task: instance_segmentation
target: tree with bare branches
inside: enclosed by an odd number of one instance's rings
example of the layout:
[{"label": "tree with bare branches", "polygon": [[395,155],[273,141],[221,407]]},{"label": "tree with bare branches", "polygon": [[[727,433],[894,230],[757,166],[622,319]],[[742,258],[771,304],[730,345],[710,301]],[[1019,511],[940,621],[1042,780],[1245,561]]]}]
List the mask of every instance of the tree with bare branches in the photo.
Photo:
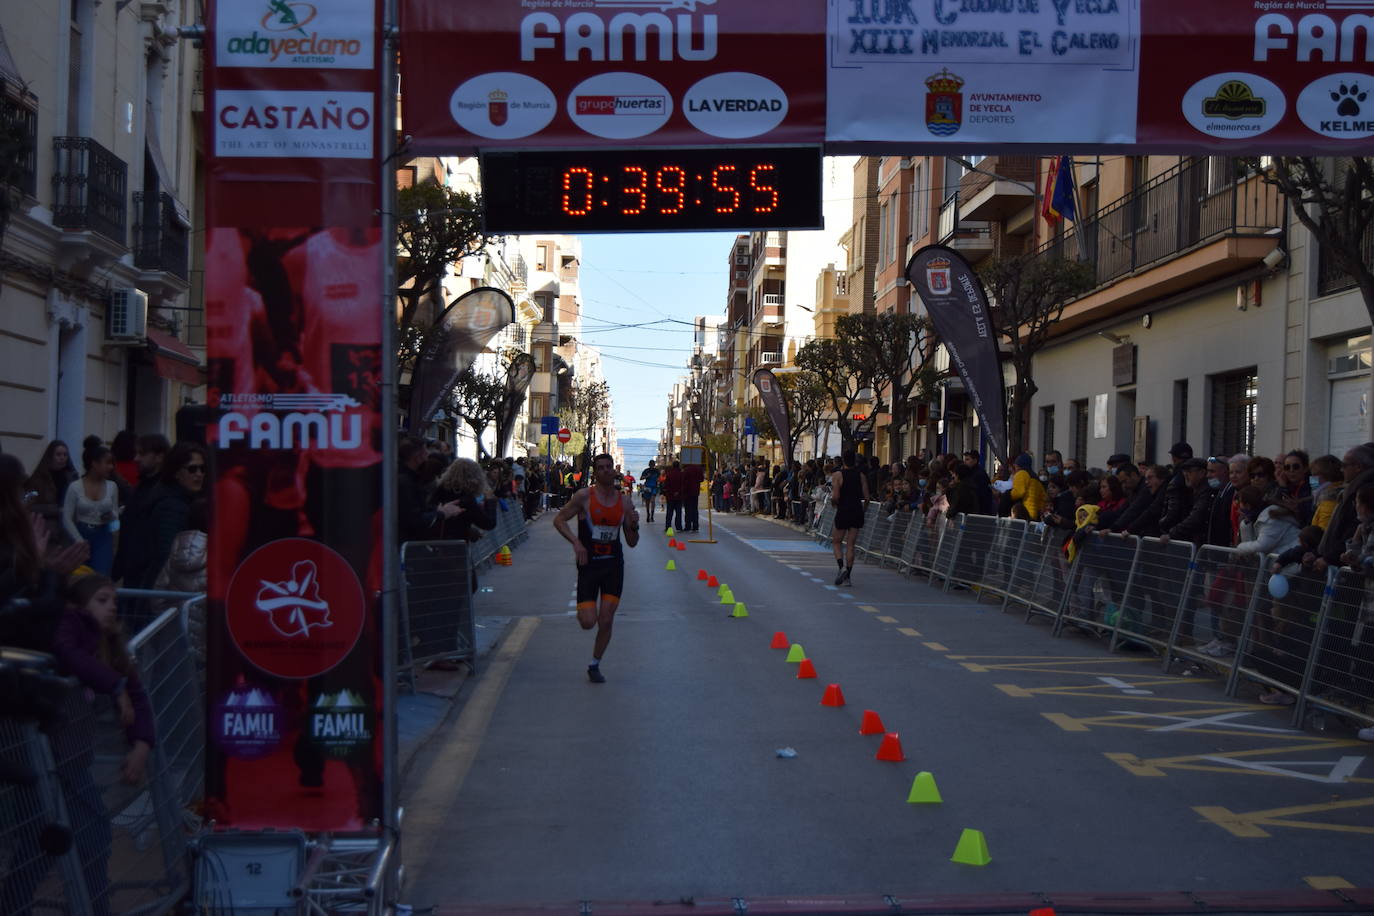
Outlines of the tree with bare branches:
[{"label": "tree with bare branches", "polygon": [[1094,269],[1089,263],[1044,255],[1027,254],[992,261],[980,267],[978,273],[990,300],[999,336],[1007,342],[1015,375],[1011,401],[1008,407],[1008,448],[1011,457],[1025,450],[1025,411],[1038,389],[1033,374],[1033,358],[1044,346],[1053,327],[1059,320],[1067,303],[1091,289],[1094,283]]}]

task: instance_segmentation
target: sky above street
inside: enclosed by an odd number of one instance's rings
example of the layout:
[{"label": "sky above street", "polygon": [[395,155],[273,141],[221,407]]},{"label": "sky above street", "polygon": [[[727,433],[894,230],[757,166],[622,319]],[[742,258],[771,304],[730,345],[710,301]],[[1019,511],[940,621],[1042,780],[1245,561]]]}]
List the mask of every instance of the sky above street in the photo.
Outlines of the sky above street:
[{"label": "sky above street", "polygon": [[735,233],[685,233],[679,234],[583,235],[580,286],[583,302],[583,341],[601,350],[604,374],[609,385],[619,437],[656,439],[666,417],[668,397],[673,383],[686,374],[693,343],[692,322],[695,315],[724,315],[728,291],[727,267]]}]

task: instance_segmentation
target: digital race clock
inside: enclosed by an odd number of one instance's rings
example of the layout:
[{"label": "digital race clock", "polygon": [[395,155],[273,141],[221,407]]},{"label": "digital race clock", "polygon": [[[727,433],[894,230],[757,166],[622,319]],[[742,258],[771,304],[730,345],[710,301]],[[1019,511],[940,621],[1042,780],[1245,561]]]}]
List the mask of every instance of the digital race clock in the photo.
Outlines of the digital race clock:
[{"label": "digital race clock", "polygon": [[681,149],[483,152],[481,162],[486,229],[494,234],[542,232],[577,233],[791,229],[822,228],[820,147],[713,147]]}]

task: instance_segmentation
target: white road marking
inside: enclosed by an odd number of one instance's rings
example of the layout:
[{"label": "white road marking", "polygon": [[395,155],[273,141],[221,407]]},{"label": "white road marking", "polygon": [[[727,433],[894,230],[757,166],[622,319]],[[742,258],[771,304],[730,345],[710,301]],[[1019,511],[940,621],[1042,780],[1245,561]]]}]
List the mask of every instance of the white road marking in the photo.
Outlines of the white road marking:
[{"label": "white road marking", "polygon": [[[1237,759],[1219,756],[1205,756],[1201,758],[1212,762],[1324,784],[1342,784],[1348,781],[1366,758],[1362,756],[1343,756],[1334,761],[1274,761],[1268,762]],[[1327,773],[1323,775],[1298,772],[1293,772],[1291,768],[1310,768],[1318,767],[1327,768]]]},{"label": "white road marking", "polygon": [[1241,711],[1200,718],[1191,718],[1166,714],[1119,710],[1111,712],[1116,715],[1162,719],[1173,723],[1150,729],[1151,732],[1165,732],[1180,731],[1192,728],[1211,726],[1287,734],[1295,734],[1299,731],[1291,728],[1264,726],[1232,721],[1253,715],[1261,710]]},{"label": "white road marking", "polygon": [[1112,677],[1099,677],[1098,679],[1107,685],[1118,688],[1125,694],[1142,696],[1147,695],[1153,695],[1152,691],[1141,689],[1128,682]]}]

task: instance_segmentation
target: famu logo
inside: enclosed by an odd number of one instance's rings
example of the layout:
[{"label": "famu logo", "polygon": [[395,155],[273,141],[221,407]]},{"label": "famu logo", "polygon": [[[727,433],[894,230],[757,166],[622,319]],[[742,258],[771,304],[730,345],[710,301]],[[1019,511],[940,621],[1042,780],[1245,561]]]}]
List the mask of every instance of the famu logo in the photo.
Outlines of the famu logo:
[{"label": "famu logo", "polygon": [[[364,56],[370,53],[371,43],[342,29],[307,29],[318,19],[318,10],[312,3],[283,0],[269,0],[265,11],[251,32],[229,31],[223,49],[232,65],[259,66],[324,65],[347,67],[369,66]],[[369,23],[361,22],[359,31],[368,27]]]},{"label": "famu logo", "polygon": [[336,756],[347,756],[372,741],[371,710],[357,695],[345,689],[333,694],[325,693],[318,697],[310,710],[309,731],[310,739],[325,750]]}]

